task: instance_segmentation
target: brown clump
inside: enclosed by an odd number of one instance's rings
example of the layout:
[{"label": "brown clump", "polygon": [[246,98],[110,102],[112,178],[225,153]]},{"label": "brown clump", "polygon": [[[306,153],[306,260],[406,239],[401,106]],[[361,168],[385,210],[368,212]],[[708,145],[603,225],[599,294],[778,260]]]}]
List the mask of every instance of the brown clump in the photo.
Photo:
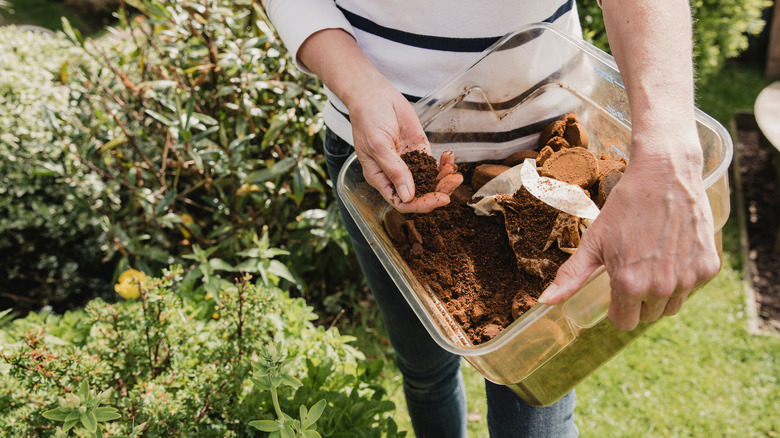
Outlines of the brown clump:
[{"label": "brown clump", "polygon": [[604,205],[608,196],[621,179],[623,173],[614,169],[606,173],[606,174],[599,178],[598,192],[596,202],[597,206],[601,209]]},{"label": "brown clump", "polygon": [[563,137],[571,146],[587,148],[589,143],[589,138],[586,130],[582,124],[574,117],[573,119],[567,119],[567,123]]},{"label": "brown clump", "polygon": [[534,150],[525,150],[523,151],[515,152],[503,160],[501,164],[509,167],[513,167],[517,165],[522,164],[527,158],[533,159],[537,159],[539,152]]},{"label": "brown clump", "polygon": [[625,171],[627,164],[626,160],[623,158],[616,160],[609,157],[605,154],[602,154],[601,159],[598,160],[598,168],[599,178],[601,178],[605,175],[612,170],[616,170],[622,173]]},{"label": "brown clump", "polygon": [[566,149],[572,147],[572,146],[567,140],[562,137],[555,137],[549,140],[547,144],[553,151],[558,151],[562,149]]},{"label": "brown clump", "polygon": [[408,242],[406,231],[406,220],[401,213],[396,210],[391,208],[385,214],[383,223],[386,231],[396,245],[406,245]]},{"label": "brown clump", "polygon": [[539,166],[543,166],[546,161],[555,153],[550,146],[546,146],[541,149],[537,158],[537,165]]},{"label": "brown clump", "polygon": [[456,188],[450,196],[450,200],[457,203],[464,204],[470,202],[475,192],[469,185],[462,184]]},{"label": "brown clump", "polygon": [[553,178],[567,183],[577,185],[585,189],[591,187],[596,181],[598,177],[598,164],[594,155],[586,149],[577,147],[558,151],[543,163],[542,176]]},{"label": "brown clump", "polygon": [[541,133],[539,140],[539,147],[541,148],[548,144],[549,140],[555,137],[563,137],[565,132],[567,122],[564,118],[553,122],[547,125]]},{"label": "brown clump", "polygon": [[438,174],[438,165],[435,159],[430,155],[415,150],[402,154],[401,158],[407,165],[412,175],[415,187],[415,196],[420,196],[435,191],[438,182],[437,178]]},{"label": "brown clump", "polygon": [[471,185],[474,190],[477,191],[488,182],[510,168],[508,166],[496,164],[483,164],[476,167],[472,176]]}]

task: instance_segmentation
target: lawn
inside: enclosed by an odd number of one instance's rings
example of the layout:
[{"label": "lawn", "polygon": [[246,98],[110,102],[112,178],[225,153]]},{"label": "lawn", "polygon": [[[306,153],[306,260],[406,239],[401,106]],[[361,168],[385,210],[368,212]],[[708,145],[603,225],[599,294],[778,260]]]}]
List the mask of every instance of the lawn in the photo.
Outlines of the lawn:
[{"label": "lawn", "polygon": [[[724,254],[722,272],[686,304],[677,316],[664,319],[582,383],[577,389],[576,422],[583,437],[705,437],[780,437],[780,372],[780,337],[762,337],[749,335],[747,326],[737,223],[733,218],[724,228]],[[757,67],[729,65],[718,76],[698,85],[698,106],[728,127],[735,111],[750,110],[759,91],[769,82]],[[404,429],[411,430],[405,410],[399,374],[393,363],[391,350],[375,338],[383,338],[381,325],[375,330],[365,331],[365,327],[356,327],[352,333],[359,337],[360,346],[369,354],[385,358],[388,364],[386,385],[398,406],[397,419]],[[469,410],[473,419],[469,424],[470,437],[487,437],[483,379],[464,361],[463,371],[469,395]]]}]

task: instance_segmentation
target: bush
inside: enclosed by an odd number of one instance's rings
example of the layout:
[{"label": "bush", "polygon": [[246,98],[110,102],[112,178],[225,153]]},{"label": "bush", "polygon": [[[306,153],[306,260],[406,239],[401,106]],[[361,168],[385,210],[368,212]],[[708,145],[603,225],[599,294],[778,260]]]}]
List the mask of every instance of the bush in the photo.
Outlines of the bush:
[{"label": "bush", "polygon": [[[91,207],[101,206],[104,182],[74,155],[75,147],[69,135],[73,131],[68,125],[54,123],[52,113],[56,112],[66,117],[74,116],[69,101],[69,87],[63,84],[67,79],[67,69],[86,62],[86,54],[62,37],[24,31],[10,26],[0,28],[0,58],[3,64],[0,74],[0,161],[0,255],[0,297],[17,297],[13,302],[19,311],[34,302],[36,306],[51,304],[59,309],[71,293],[71,300],[93,295],[97,290],[108,290],[112,269],[101,262],[110,244],[102,228],[103,224]],[[60,136],[55,136],[53,126],[57,126]]]},{"label": "bush", "polygon": [[[726,59],[735,57],[748,48],[748,36],[760,33],[765,25],[762,15],[764,9],[773,5],[770,0],[691,0],[691,7],[694,20],[694,60],[698,79],[703,79],[710,76],[721,68]],[[601,10],[594,1],[578,5],[585,39],[608,52],[608,44]]]},{"label": "bush", "polygon": [[[217,295],[195,296],[184,286],[180,268],[172,268],[161,277],[131,283],[138,288],[139,299],[110,304],[97,298],[82,310],[61,316],[39,312],[11,322],[0,313],[0,413],[0,429],[10,436],[53,436],[56,426],[68,427],[67,415],[75,410],[87,416],[85,421],[77,413],[70,425],[82,433],[92,424],[111,435],[154,436],[256,436],[250,421],[273,422],[284,414],[297,415],[302,404],[310,408],[321,398],[328,402],[315,427],[322,436],[399,436],[390,414],[394,408],[377,380],[382,362],[365,363],[362,354],[348,344],[353,338],[311,324],[315,316],[302,299],[293,299],[275,285],[275,281],[251,283],[244,277],[235,282],[224,282]],[[269,390],[267,378],[269,368],[277,369],[274,392]],[[88,412],[97,414],[91,423]]]},{"label": "bush", "polygon": [[68,136],[78,145],[78,156],[91,163],[107,187],[100,211],[107,218],[109,233],[122,257],[121,266],[133,266],[147,272],[159,272],[160,267],[182,262],[198,248],[225,262],[220,269],[256,273],[258,261],[251,256],[260,230],[266,230],[272,244],[287,251],[283,258],[293,274],[286,279],[315,297],[343,286],[344,280],[359,278],[348,261],[349,247],[325,174],[322,147],[323,124],[319,112],[324,101],[319,81],[294,69],[257,1],[212,0],[196,3],[179,0],[155,2],[127,1],[141,13],[130,20],[125,9],[119,12],[123,28],[113,30],[121,39],[100,43],[86,40],[66,26],[66,33],[101,65],[98,69],[82,68],[75,72],[72,80],[83,87],[71,95],[78,108],[79,120],[61,120],[79,128]]}]

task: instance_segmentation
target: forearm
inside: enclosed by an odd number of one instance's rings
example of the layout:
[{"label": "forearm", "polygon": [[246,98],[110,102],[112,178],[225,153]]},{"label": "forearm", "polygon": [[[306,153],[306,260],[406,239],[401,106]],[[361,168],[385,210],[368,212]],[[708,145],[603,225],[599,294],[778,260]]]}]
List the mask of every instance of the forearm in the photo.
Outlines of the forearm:
[{"label": "forearm", "polygon": [[299,51],[299,61],[320,77],[325,85],[350,109],[359,102],[364,101],[366,97],[380,89],[392,86],[374,66],[361,50],[352,36],[340,29],[325,29],[314,34],[305,40]]},{"label": "forearm", "polygon": [[[642,160],[649,157],[670,159],[674,157],[682,158],[694,165],[701,163],[701,152],[698,140],[694,115],[694,97],[691,24],[690,10],[687,0],[603,0],[603,13],[611,48],[622,75],[629,99],[634,137],[645,141],[636,142],[637,150],[632,150],[632,158]],[[669,142],[668,138],[677,138],[679,142]],[[665,142],[656,140],[665,137]]]}]

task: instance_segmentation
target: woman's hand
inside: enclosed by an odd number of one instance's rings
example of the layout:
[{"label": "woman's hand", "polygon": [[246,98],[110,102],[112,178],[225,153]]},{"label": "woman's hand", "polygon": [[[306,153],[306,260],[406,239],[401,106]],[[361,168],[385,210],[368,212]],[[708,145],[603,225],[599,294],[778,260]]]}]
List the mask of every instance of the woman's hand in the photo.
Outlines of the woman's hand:
[{"label": "woman's hand", "polygon": [[339,29],[327,29],[311,35],[300,48],[299,55],[301,62],[317,74],[347,107],[352,125],[354,146],[367,182],[378,190],[385,199],[402,213],[415,212],[428,212],[449,202],[449,195],[462,181],[462,176],[457,173],[452,152],[442,154],[439,165],[439,183],[435,192],[416,197],[412,175],[400,156],[406,152],[417,150],[430,155],[431,151],[429,143],[412,106],[373,65],[360,50],[352,36]]}]

